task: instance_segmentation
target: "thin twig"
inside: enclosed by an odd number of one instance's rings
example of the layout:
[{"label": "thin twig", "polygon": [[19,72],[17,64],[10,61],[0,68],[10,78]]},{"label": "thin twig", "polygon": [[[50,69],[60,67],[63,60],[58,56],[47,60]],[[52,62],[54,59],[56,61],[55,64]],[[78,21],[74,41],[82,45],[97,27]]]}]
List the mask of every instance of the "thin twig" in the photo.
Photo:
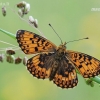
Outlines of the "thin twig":
[{"label": "thin twig", "polygon": [[16,47],[19,47],[12,44],[5,42],[0,40],[0,42],[6,44]]},{"label": "thin twig", "polygon": [[19,16],[18,12],[17,14],[15,10],[14,10],[10,7],[9,7],[19,18],[27,23],[32,27],[36,29],[41,35],[42,36],[46,38],[42,32],[37,28],[35,28],[32,24],[28,23],[30,22],[24,19],[20,16]]}]

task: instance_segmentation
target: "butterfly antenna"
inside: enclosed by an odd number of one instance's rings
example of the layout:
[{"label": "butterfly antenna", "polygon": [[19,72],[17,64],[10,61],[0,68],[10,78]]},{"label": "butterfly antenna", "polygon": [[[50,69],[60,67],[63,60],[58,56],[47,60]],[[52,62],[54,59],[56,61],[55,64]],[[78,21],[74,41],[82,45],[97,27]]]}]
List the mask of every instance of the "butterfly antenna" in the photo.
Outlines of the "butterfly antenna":
[{"label": "butterfly antenna", "polygon": [[59,38],[60,39],[62,44],[63,44],[63,43],[60,37],[56,31],[54,29],[50,23],[49,24],[49,25],[53,30]]},{"label": "butterfly antenna", "polygon": [[68,41],[66,44],[70,42],[78,41],[86,39],[90,39],[87,37],[86,38],[78,39],[79,40]]}]

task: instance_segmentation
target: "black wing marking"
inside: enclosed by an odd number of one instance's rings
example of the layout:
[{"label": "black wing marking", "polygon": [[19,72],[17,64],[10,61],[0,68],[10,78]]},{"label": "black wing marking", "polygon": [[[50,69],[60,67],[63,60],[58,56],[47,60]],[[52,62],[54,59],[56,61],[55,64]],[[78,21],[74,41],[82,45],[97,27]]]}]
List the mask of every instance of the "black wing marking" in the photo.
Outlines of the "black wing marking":
[{"label": "black wing marking", "polygon": [[66,58],[64,58],[59,64],[59,68],[53,80],[54,83],[58,86],[62,88],[72,88],[76,86],[78,82],[78,80],[76,72],[73,64]]}]

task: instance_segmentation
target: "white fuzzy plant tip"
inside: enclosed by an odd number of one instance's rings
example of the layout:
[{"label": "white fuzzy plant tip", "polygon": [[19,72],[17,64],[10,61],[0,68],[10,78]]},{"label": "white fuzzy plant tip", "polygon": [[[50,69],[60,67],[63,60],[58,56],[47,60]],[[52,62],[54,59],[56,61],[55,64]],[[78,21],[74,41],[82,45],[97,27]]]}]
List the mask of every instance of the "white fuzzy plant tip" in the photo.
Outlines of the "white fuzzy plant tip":
[{"label": "white fuzzy plant tip", "polygon": [[30,4],[28,2],[25,7],[25,9],[24,13],[27,14],[30,10]]},{"label": "white fuzzy plant tip", "polygon": [[32,23],[36,20],[31,16],[29,16],[29,22]]},{"label": "white fuzzy plant tip", "polygon": [[26,13],[27,15],[30,10],[30,4],[24,1],[23,1],[17,4],[18,9],[19,7],[18,14],[21,16],[19,17],[23,17]]},{"label": "white fuzzy plant tip", "polygon": [[32,16],[29,16],[29,23],[31,24],[36,28],[38,28],[38,20],[33,18]]},{"label": "white fuzzy plant tip", "polygon": [[24,5],[28,4],[24,1],[23,1],[17,4],[17,6],[18,8],[22,8],[26,6]]}]

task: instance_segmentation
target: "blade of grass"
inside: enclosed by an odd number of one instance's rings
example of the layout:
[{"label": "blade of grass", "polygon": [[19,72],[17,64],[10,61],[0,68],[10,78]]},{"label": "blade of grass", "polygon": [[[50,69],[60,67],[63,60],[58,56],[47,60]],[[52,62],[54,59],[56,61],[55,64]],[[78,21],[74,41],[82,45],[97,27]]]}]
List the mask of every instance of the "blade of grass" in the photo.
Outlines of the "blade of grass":
[{"label": "blade of grass", "polygon": [[12,38],[16,39],[16,38],[15,34],[12,33],[4,30],[0,28],[0,31],[4,33]]}]

